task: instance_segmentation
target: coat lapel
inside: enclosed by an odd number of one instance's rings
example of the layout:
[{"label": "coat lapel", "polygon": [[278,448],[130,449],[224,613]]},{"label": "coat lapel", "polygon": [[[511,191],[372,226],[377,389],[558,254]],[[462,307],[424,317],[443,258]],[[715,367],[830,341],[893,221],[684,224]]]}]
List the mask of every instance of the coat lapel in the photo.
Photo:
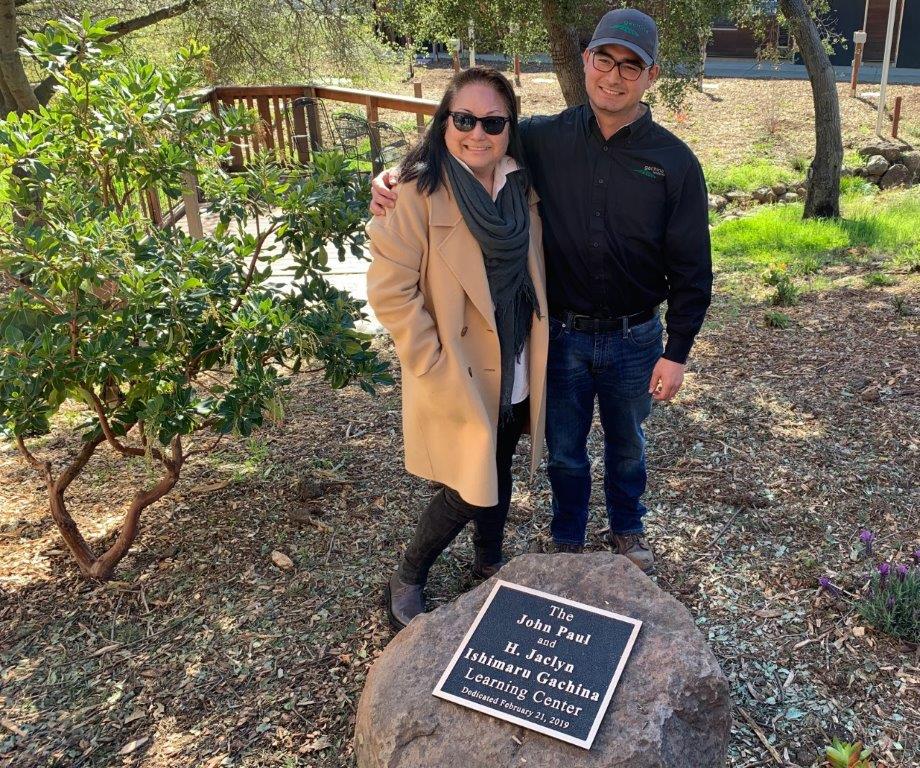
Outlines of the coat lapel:
[{"label": "coat lapel", "polygon": [[478,243],[463,222],[461,211],[443,183],[431,196],[429,219],[433,244],[473,304],[493,330],[497,330],[494,310],[484,264]]}]

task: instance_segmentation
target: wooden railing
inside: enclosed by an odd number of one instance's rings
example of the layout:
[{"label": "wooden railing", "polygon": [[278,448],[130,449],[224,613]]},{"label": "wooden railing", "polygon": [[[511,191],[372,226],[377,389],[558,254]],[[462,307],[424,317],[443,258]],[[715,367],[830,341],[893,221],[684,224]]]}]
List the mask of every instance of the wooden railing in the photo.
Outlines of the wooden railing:
[{"label": "wooden railing", "polygon": [[[267,152],[280,164],[308,164],[314,152],[329,145],[330,137],[323,135],[324,128],[317,106],[317,100],[363,105],[372,134],[382,109],[415,114],[418,133],[424,131],[424,117],[433,115],[439,102],[421,98],[421,85],[415,83],[415,97],[326,86],[301,85],[279,86],[221,86],[202,92],[200,100],[218,115],[221,107],[242,106],[255,111],[259,117],[257,129],[248,137],[232,144],[229,171],[243,170],[256,153]],[[148,190],[142,204],[146,212],[158,227],[170,227],[185,216],[189,233],[195,237],[202,237],[202,226],[194,176],[190,173],[184,180],[183,201],[168,211],[164,211],[155,189]],[[379,147],[379,136],[375,143],[373,135],[370,143]],[[379,161],[373,163],[375,172],[379,170]]]},{"label": "wooden railing", "polygon": [[[380,110],[391,110],[409,113],[420,117],[433,115],[437,107],[437,102],[420,98],[326,86],[295,85],[291,86],[219,86],[205,93],[201,98],[217,114],[222,106],[243,106],[256,111],[259,117],[259,126],[248,139],[233,146],[231,170],[242,169],[256,152],[268,152],[279,163],[309,163],[313,151],[326,145],[330,137],[323,137],[324,128],[314,100],[362,105],[371,128],[378,122]],[[421,120],[416,120],[420,130],[424,125]]]}]

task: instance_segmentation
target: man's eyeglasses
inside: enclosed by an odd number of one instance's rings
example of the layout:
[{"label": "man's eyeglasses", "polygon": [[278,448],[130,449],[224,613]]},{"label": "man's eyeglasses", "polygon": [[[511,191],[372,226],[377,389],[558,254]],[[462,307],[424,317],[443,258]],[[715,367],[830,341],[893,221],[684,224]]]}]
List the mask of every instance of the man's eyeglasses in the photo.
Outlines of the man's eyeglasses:
[{"label": "man's eyeglasses", "polygon": [[477,122],[481,122],[485,133],[492,135],[498,135],[502,133],[506,124],[510,122],[510,117],[498,116],[478,117],[466,112],[450,112],[454,127],[461,132],[469,132],[473,130]]},{"label": "man's eyeglasses", "polygon": [[637,63],[630,61],[617,61],[604,53],[592,52],[592,63],[595,69],[602,72],[610,72],[615,68],[619,68],[619,74],[624,80],[631,81],[637,81],[646,68]]}]

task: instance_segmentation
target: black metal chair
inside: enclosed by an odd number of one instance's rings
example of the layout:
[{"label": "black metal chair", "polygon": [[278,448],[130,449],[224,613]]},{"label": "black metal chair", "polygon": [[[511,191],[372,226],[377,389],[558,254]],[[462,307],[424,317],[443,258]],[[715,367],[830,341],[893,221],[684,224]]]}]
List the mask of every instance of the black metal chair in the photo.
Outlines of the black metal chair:
[{"label": "black metal chair", "polygon": [[[296,147],[301,140],[306,142],[311,154],[318,151],[342,151],[342,144],[334,123],[330,117],[323,101],[313,97],[300,97],[293,100],[291,107],[284,110],[284,116],[289,134]],[[306,134],[298,133],[295,128],[293,114],[294,108],[304,108],[307,130]]]},{"label": "black metal chair", "polygon": [[399,162],[408,152],[409,144],[404,133],[400,129],[385,122],[370,122],[359,116],[344,111],[333,115],[345,155],[359,162],[369,162],[374,173]]}]

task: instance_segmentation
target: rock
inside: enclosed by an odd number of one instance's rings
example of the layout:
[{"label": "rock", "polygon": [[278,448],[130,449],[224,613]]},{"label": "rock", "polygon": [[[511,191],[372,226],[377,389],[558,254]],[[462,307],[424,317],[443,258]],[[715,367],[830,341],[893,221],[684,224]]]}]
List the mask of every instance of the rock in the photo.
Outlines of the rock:
[{"label": "rock", "polygon": [[855,173],[857,169],[852,168],[848,166],[843,166],[841,169],[841,177],[851,177],[858,174]]},{"label": "rock", "polygon": [[750,201],[752,198],[751,194],[737,190],[728,192],[725,196],[729,203],[738,204],[742,204]]},{"label": "rock", "polygon": [[867,160],[866,169],[867,175],[875,177],[882,176],[887,171],[891,164],[882,155],[874,155]]},{"label": "rock", "polygon": [[901,157],[901,161],[908,169],[911,173],[914,181],[920,180],[920,151],[912,150],[903,153]]},{"label": "rock", "polygon": [[787,203],[796,202],[800,199],[796,192],[788,192],[782,196],[781,200]]},{"label": "rock", "polygon": [[770,190],[765,196],[762,202],[766,204],[773,204],[777,202],[778,198],[776,194]]},{"label": "rock", "polygon": [[887,189],[898,186],[908,185],[911,180],[911,173],[905,164],[896,163],[890,166],[879,182],[879,186],[883,189]]},{"label": "rock", "polygon": [[796,188],[795,192],[799,199],[804,199],[807,195],[807,187],[803,186],[800,186]]},{"label": "rock", "polygon": [[771,186],[772,191],[776,196],[779,200],[788,190],[787,185],[780,183],[776,183]]},{"label": "rock", "polygon": [[514,559],[501,570],[502,579],[641,619],[644,623],[590,751],[434,697],[431,693],[493,586],[492,579],[435,611],[417,618],[391,642],[371,668],[356,713],[355,745],[358,768],[502,768],[513,766],[548,768],[678,768],[720,768],[724,765],[731,723],[729,685],[686,608],[654,584],[625,558],[607,553],[547,555],[529,554]]},{"label": "rock", "polygon": [[755,190],[752,194],[754,200],[760,203],[764,203],[767,195],[772,194],[770,187],[762,187]]},{"label": "rock", "polygon": [[865,168],[862,165],[853,169],[852,174],[853,176],[862,178],[867,176]]},{"label": "rock", "polygon": [[294,563],[289,556],[279,551],[275,550],[271,552],[271,560],[277,567],[283,570],[289,570],[294,567]]},{"label": "rock", "polygon": [[875,156],[880,156],[890,163],[895,162],[903,151],[903,147],[897,144],[885,141],[873,141],[859,149],[858,152],[862,157],[869,159]]},{"label": "rock", "polygon": [[865,402],[876,402],[880,400],[880,393],[878,385],[870,385],[870,386],[861,391],[859,397]]},{"label": "rock", "polygon": [[710,211],[722,211],[726,206],[728,201],[724,196],[712,194],[709,194],[708,199],[708,206]]}]

